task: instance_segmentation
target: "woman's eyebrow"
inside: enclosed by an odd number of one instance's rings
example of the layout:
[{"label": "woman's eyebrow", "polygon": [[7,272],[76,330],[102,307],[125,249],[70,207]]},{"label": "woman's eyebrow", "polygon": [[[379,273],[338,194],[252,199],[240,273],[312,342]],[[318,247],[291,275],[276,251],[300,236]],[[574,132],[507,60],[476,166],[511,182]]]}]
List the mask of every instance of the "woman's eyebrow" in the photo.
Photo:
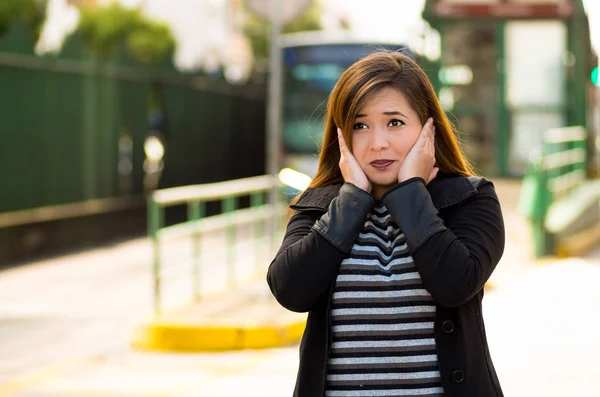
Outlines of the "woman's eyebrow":
[{"label": "woman's eyebrow", "polygon": [[[386,115],[397,115],[401,116],[405,118],[409,118],[407,116],[402,113],[398,111],[390,111],[388,112],[384,112],[381,114]],[[358,114],[356,117],[356,119],[364,117],[368,117],[367,116],[366,114]]]},{"label": "woman's eyebrow", "polygon": [[405,118],[409,118],[407,116],[402,113],[398,111],[392,111],[388,112],[384,112],[381,114],[386,115],[399,115]]}]

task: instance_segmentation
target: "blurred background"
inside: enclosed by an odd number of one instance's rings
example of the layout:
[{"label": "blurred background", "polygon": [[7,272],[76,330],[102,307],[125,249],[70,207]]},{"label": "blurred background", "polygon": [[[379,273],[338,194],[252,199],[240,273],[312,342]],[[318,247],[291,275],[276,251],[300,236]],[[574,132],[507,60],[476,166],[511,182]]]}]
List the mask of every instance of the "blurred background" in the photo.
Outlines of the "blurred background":
[{"label": "blurred background", "polygon": [[282,237],[288,200],[305,189],[316,170],[326,97],[344,69],[363,56],[380,49],[406,52],[424,68],[451,120],[458,126],[462,146],[480,174],[494,180],[503,207],[507,233],[506,254],[489,284],[485,303],[490,345],[507,396],[598,396],[600,370],[593,353],[600,353],[599,326],[593,314],[600,295],[596,285],[600,280],[600,82],[597,51],[600,45],[600,2],[591,0],[0,0],[0,375],[0,396],[291,396],[297,365],[297,344],[306,318],[285,312],[270,297],[263,275]]}]

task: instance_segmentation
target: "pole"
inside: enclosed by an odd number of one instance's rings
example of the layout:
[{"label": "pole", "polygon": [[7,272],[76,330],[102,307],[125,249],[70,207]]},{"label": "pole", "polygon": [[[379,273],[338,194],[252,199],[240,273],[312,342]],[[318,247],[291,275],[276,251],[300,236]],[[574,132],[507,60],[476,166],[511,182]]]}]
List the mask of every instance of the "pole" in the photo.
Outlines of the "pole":
[{"label": "pole", "polygon": [[[271,0],[271,36],[270,57],[269,78],[267,102],[267,163],[266,165],[267,173],[275,179],[280,169],[281,143],[280,133],[281,117],[280,105],[282,101],[282,59],[280,47],[280,39],[282,20],[282,9],[283,5],[281,0]],[[272,243],[274,239],[275,227],[275,213],[273,218],[269,218],[269,223],[267,233],[269,233],[269,247],[268,251],[269,255],[273,255],[273,250]],[[269,203],[274,209],[278,199],[278,186],[275,184],[269,192]]]},{"label": "pole", "polygon": [[162,207],[150,196],[148,199],[148,217],[149,233],[152,240],[153,252],[153,295],[154,311],[155,315],[160,314],[161,309],[160,305],[161,291],[161,258],[160,243],[158,235],[163,222],[163,212]]}]

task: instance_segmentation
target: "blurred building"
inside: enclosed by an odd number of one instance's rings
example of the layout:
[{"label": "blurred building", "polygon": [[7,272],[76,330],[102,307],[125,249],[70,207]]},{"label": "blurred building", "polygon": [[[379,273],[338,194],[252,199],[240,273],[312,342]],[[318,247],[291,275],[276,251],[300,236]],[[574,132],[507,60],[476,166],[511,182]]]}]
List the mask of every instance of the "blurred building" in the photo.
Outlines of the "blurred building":
[{"label": "blurred building", "polygon": [[588,19],[581,0],[426,0],[423,16],[441,35],[441,54],[437,87],[440,98],[448,111],[456,116],[469,157],[475,161],[478,169],[485,174],[511,176],[522,175],[530,154],[540,147],[542,133],[549,128],[581,124],[593,130],[590,118],[595,101],[589,74],[598,61],[591,47]]}]

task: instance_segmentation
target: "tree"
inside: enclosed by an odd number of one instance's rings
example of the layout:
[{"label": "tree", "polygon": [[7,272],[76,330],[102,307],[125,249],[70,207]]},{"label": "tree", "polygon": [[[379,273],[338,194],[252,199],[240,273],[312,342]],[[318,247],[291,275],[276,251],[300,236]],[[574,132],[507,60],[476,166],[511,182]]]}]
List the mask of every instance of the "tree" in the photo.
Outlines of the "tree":
[{"label": "tree", "polygon": [[42,27],[46,17],[47,4],[47,0],[0,0],[0,37],[6,32],[10,24],[14,21],[18,21],[24,24],[30,30],[32,38],[35,42],[39,39]]},{"label": "tree", "polygon": [[122,47],[140,62],[149,63],[155,62],[174,51],[176,44],[170,29],[166,24],[154,21],[146,17],[138,10],[127,8],[115,1],[111,5],[104,7],[82,7],[80,21],[73,34],[80,34],[86,46],[96,57],[107,58],[111,56]]},{"label": "tree", "polygon": [[162,59],[165,55],[173,52],[176,46],[175,41],[168,26],[162,23],[149,21],[145,24],[141,25],[129,34],[126,40],[127,47],[130,52],[139,62],[146,63],[152,63]]},{"label": "tree", "polygon": [[[247,16],[244,28],[244,34],[250,38],[254,55],[257,60],[263,60],[268,58],[270,49],[270,23],[259,18],[247,9]],[[316,31],[324,29],[321,23],[322,8],[319,2],[313,0],[305,13],[292,21],[284,25],[282,29],[283,33],[290,33],[306,31]]]}]

